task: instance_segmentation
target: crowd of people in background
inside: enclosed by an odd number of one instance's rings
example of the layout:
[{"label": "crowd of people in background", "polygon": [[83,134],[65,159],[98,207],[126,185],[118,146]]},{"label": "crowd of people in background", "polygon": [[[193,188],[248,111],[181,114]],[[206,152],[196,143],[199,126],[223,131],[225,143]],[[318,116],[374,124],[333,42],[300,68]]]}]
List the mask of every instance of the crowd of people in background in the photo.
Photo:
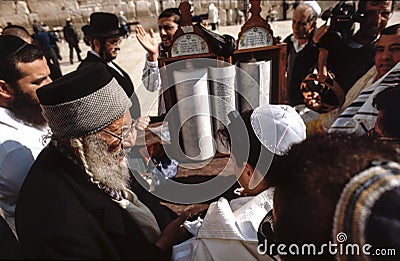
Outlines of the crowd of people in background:
[{"label": "crowd of people in background", "polygon": [[[236,196],[228,204],[229,210],[223,209],[224,200],[210,203],[208,210],[191,209],[177,214],[141,185],[140,175],[130,168],[127,156],[145,159],[147,165],[154,164],[151,157],[147,158],[137,144],[137,136],[147,131],[152,119],[163,120],[167,112],[164,102],[158,60],[168,56],[176,33],[182,26],[180,9],[171,7],[160,13],[157,20],[160,43],[152,29],[147,30],[140,24],[135,27],[135,37],[143,48],[142,83],[148,91],[159,92],[158,115],[152,118],[143,112],[130,74],[115,62],[121,48],[121,41],[131,33],[123,10],[118,15],[105,12],[92,12],[88,23],[81,28],[83,39],[70,18],[66,20],[62,31],[69,48],[69,64],[74,64],[74,52],[79,63],[75,71],[65,74],[61,72],[60,38],[40,21],[34,20],[32,25],[33,35],[23,26],[10,24],[0,30],[0,259],[137,259],[202,260],[224,256],[230,259],[307,260],[346,260],[356,255],[347,251],[348,245],[361,247],[363,251],[357,254],[361,259],[381,260],[376,251],[391,250],[389,257],[396,261],[400,254],[400,76],[400,23],[387,24],[394,13],[395,1],[359,1],[353,6],[341,2],[331,8],[350,8],[353,20],[347,26],[360,23],[357,31],[342,28],[332,15],[330,25],[316,26],[323,12],[317,1],[296,1],[292,18],[292,33],[283,40],[287,47],[286,66],[286,99],[284,104],[267,104],[242,112],[233,111],[228,114],[230,122],[217,133],[229,149],[237,182]],[[218,28],[218,10],[212,2],[207,12],[212,32]],[[161,172],[173,168],[178,162],[165,155],[158,167]],[[212,223],[216,220],[233,225],[238,232],[235,236]],[[347,249],[332,253],[325,248],[328,242]],[[85,57],[81,54],[81,39],[90,47]],[[303,245],[315,247],[308,252],[299,252]],[[338,236],[345,234],[346,241]]]}]

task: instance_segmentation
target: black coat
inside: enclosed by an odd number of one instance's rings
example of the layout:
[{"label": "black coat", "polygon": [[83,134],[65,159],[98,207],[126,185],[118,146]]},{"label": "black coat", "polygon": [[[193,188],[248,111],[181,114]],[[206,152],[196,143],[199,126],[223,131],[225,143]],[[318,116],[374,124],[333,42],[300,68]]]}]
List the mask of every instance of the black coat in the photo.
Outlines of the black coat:
[{"label": "black coat", "polygon": [[40,154],[28,174],[20,191],[16,209],[16,226],[19,239],[24,258],[35,259],[157,259],[170,259],[170,252],[166,253],[148,241],[126,211],[123,209],[95,185],[89,181],[87,176],[82,167],[62,154],[50,143]]},{"label": "black coat", "polygon": [[18,242],[12,231],[7,223],[4,218],[0,215],[0,259],[19,259],[22,257],[20,253]]},{"label": "black coat", "polygon": [[119,69],[124,76],[121,76],[121,74],[111,67],[106,64],[104,60],[88,51],[86,58],[80,63],[77,69],[78,70],[85,68],[93,64],[98,63],[103,63],[112,76],[116,79],[119,84],[124,90],[129,98],[130,96],[132,102],[132,106],[130,110],[132,118],[137,119],[141,114],[140,104],[137,96],[134,90],[134,86],[128,74],[114,62],[112,62],[115,67]]},{"label": "black coat", "polygon": [[300,90],[301,83],[307,75],[313,72],[317,65],[318,61],[318,57],[319,49],[312,43],[311,39],[306,45],[303,50],[296,54],[291,37],[293,35],[289,35],[284,41],[287,45],[287,71],[286,88],[287,96],[286,100],[288,101],[290,105],[294,106],[298,104],[302,104],[304,99]]}]

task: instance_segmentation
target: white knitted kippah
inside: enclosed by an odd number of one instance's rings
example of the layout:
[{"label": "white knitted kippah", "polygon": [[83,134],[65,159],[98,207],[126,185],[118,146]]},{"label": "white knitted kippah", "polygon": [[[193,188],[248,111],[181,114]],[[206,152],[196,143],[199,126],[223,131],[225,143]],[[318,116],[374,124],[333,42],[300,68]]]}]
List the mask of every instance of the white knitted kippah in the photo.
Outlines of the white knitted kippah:
[{"label": "white knitted kippah", "polygon": [[255,108],[251,116],[251,124],[257,137],[264,146],[274,154],[281,155],[288,151],[293,144],[302,142],[306,137],[306,128],[304,122],[294,108],[288,105],[268,105],[270,104]]},{"label": "white knitted kippah", "polygon": [[310,1],[305,1],[300,4],[305,4],[309,6],[316,12],[317,16],[320,16],[321,12],[322,11],[320,6],[317,1],[313,0],[308,0]]}]

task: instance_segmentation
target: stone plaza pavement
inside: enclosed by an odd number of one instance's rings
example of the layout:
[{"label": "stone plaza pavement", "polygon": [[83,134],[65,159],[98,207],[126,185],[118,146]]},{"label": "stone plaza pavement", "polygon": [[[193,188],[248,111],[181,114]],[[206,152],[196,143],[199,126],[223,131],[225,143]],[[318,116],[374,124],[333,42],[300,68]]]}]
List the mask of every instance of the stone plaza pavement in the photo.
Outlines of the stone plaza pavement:
[{"label": "stone plaza pavement", "polygon": [[[157,92],[151,93],[144,88],[141,83],[142,70],[145,62],[145,52],[144,50],[135,37],[133,32],[128,38],[123,40],[121,46],[121,50],[115,62],[123,68],[130,76],[134,84],[136,92],[141,103],[142,113],[144,115],[146,114],[152,116],[157,115]],[[60,63],[61,67],[62,73],[65,74],[74,70],[77,68],[78,64],[76,53],[74,53],[74,63],[72,66],[69,61],[69,50],[67,42],[61,42],[59,45],[63,59]],[[276,21],[270,24],[275,37],[280,36],[282,40],[291,33],[291,20],[284,21]],[[236,40],[240,31],[241,25],[234,25],[232,26],[220,26],[215,32],[222,34],[227,34],[232,35]],[[400,22],[400,11],[396,10],[388,25]],[[82,57],[84,58],[89,47],[85,45],[81,39],[80,45],[82,52]],[[317,24],[320,26],[325,23],[320,18]],[[154,34],[159,38],[158,31]],[[132,26],[132,30],[134,33],[134,29]]]}]

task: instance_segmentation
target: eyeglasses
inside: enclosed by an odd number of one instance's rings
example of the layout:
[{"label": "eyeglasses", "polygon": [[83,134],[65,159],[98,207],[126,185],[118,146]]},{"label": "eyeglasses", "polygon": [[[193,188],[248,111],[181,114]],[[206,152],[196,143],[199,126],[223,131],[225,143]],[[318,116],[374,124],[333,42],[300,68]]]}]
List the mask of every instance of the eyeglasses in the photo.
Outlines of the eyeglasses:
[{"label": "eyeglasses", "polygon": [[122,127],[122,131],[121,135],[119,135],[106,129],[103,129],[101,130],[112,136],[120,140],[119,141],[116,145],[117,147],[123,140],[128,138],[134,128],[135,128],[137,121],[135,120],[134,119],[129,127]]},{"label": "eyeglasses", "polygon": [[367,10],[363,11],[364,16],[367,17],[378,16],[379,14],[382,18],[387,19],[392,18],[390,17],[394,14],[392,12],[388,11],[371,10]]},{"label": "eyeglasses", "polygon": [[118,38],[118,39],[107,40],[106,43],[109,43],[111,45],[116,46],[121,44],[122,40],[123,39]]}]

